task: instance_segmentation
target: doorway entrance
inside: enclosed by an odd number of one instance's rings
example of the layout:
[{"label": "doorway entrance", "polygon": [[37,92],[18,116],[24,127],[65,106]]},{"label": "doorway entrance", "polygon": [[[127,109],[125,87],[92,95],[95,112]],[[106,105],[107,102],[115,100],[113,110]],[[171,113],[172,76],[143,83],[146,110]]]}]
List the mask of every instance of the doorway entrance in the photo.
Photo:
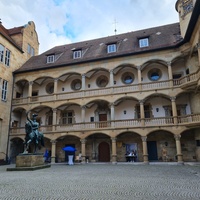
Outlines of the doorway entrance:
[{"label": "doorway entrance", "polygon": [[101,142],[99,145],[98,150],[99,160],[98,158],[99,162],[110,162],[110,151],[109,144],[106,142]]},{"label": "doorway entrance", "polygon": [[157,149],[157,145],[156,141],[147,141],[148,156],[149,161],[157,161],[158,159]]},{"label": "doorway entrance", "polygon": [[100,121],[99,126],[100,128],[107,127],[107,114],[99,114],[99,123]]}]

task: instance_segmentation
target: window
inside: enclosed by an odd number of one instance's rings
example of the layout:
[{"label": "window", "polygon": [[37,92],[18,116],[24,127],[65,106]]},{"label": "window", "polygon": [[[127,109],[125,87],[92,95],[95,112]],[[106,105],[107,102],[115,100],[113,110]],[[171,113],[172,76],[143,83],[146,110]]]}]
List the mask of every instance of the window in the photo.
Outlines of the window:
[{"label": "window", "polygon": [[31,54],[29,55],[34,56],[35,55],[35,51],[33,47],[29,44],[28,45],[27,50],[28,54]]},{"label": "window", "polygon": [[155,68],[153,69],[148,72],[148,76],[151,81],[157,81],[161,78],[161,74],[162,74],[160,70],[160,69]]},{"label": "window", "polygon": [[116,52],[116,44],[111,44],[107,46],[107,52],[109,53]]},{"label": "window", "polygon": [[73,57],[74,59],[81,58],[81,50],[78,50],[73,52]]},{"label": "window", "polygon": [[108,83],[108,78],[106,76],[102,75],[97,78],[97,82],[96,82],[99,88],[100,87],[106,87],[106,86]]},{"label": "window", "polygon": [[55,55],[51,55],[47,56],[47,63],[53,63],[55,59]]},{"label": "window", "polygon": [[7,48],[6,50],[5,54],[6,52],[5,57],[5,65],[8,66],[10,65],[10,52]]},{"label": "window", "polygon": [[0,44],[0,62],[3,62],[4,54],[4,46]]},{"label": "window", "polygon": [[54,83],[48,83],[46,86],[46,92],[49,94],[53,94],[54,92]]},{"label": "window", "polygon": [[63,113],[62,118],[62,124],[72,124],[73,122],[73,115],[72,111],[68,111],[68,112]]},{"label": "window", "polygon": [[[144,105],[144,117],[147,118],[151,118],[152,115],[151,106],[147,104],[148,105]],[[136,109],[135,107],[136,113],[136,117],[137,119],[141,118],[140,107],[140,105],[136,105]]]},{"label": "window", "polygon": [[82,86],[81,81],[82,80],[76,79],[72,81],[71,86],[72,90],[80,90]]},{"label": "window", "polygon": [[131,84],[134,80],[134,75],[132,73],[128,72],[127,72],[123,74],[122,77],[122,82],[125,84]]},{"label": "window", "polygon": [[31,56],[34,56],[35,55],[35,51],[33,47],[31,47]]},{"label": "window", "polygon": [[6,101],[7,97],[7,92],[8,82],[5,80],[3,80],[2,91],[2,100],[5,101]]},{"label": "window", "polygon": [[142,38],[144,39],[139,39],[139,46],[140,48],[144,47],[148,47],[149,46],[149,42],[148,38]]},{"label": "window", "polygon": [[31,47],[29,43],[27,48],[28,54],[31,54]]}]

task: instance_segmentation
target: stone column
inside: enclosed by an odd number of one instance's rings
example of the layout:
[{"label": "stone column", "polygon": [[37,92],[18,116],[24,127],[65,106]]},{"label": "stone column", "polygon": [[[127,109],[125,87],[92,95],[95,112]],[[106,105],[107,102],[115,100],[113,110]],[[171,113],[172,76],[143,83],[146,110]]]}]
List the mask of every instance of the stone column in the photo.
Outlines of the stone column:
[{"label": "stone column", "polygon": [[57,109],[52,109],[53,111],[53,131],[57,130],[56,129],[57,121]]},{"label": "stone column", "polygon": [[111,137],[112,143],[112,164],[116,164],[117,162],[117,157],[116,144],[116,139],[114,136],[112,139]]},{"label": "stone column", "polygon": [[142,136],[141,139],[142,139],[143,151],[143,161],[145,164],[149,164],[148,156],[147,143],[147,136]]},{"label": "stone column", "polygon": [[141,70],[141,66],[137,66],[138,74],[138,85],[140,92],[142,89],[142,83]]},{"label": "stone column", "polygon": [[51,163],[55,163],[56,153],[56,142],[58,141],[55,140],[51,140],[52,145],[51,152]]},{"label": "stone column", "polygon": [[85,152],[86,148],[86,139],[82,139],[80,140],[81,142],[81,147],[82,159],[82,163],[85,164],[86,162],[86,157],[85,159],[86,155],[86,150]]},{"label": "stone column", "polygon": [[54,100],[58,99],[57,98],[57,93],[58,83],[58,79],[56,79],[58,78],[54,79]]},{"label": "stone column", "polygon": [[28,102],[31,102],[32,92],[33,81],[31,81],[29,82],[28,95]]},{"label": "stone column", "polygon": [[85,90],[85,74],[83,74],[82,77],[82,90]]},{"label": "stone column", "polygon": [[174,124],[178,124],[177,113],[177,109],[175,99],[176,101],[176,97],[171,97],[170,100],[171,98],[172,108],[172,115],[173,113]]},{"label": "stone column", "polygon": [[115,114],[115,110],[114,103],[112,103],[110,104],[111,114],[111,127],[114,127]]},{"label": "stone column", "polygon": [[139,101],[140,105],[140,114],[141,122],[141,126],[145,126],[145,119],[144,106],[144,100],[141,100]]},{"label": "stone column", "polygon": [[174,135],[174,136],[176,143],[177,157],[178,164],[183,164],[183,157],[181,147],[181,142],[180,141],[181,135]]},{"label": "stone column", "polygon": [[85,123],[85,114],[86,106],[82,106],[81,109],[81,118],[83,123]]},{"label": "stone column", "polygon": [[166,63],[168,64],[168,75],[169,79],[170,87],[173,87],[173,76],[172,71],[171,62]]},{"label": "stone column", "polygon": [[110,70],[110,87],[114,87],[113,86],[114,81],[113,70]]}]

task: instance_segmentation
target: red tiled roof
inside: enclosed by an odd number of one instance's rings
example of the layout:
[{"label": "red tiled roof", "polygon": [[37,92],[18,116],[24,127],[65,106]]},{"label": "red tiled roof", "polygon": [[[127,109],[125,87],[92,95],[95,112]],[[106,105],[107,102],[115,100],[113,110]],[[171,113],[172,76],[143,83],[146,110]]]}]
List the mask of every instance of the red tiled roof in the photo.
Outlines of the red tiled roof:
[{"label": "red tiled roof", "polygon": [[0,22],[0,34],[3,35],[4,39],[5,38],[17,48],[22,51],[22,50],[15,42],[11,37],[12,34],[16,34],[17,32],[18,31],[22,29],[22,27],[19,27],[11,29],[6,29]]},{"label": "red tiled roof", "polygon": [[[77,64],[83,62],[87,62],[96,60],[101,59],[107,59],[121,56],[137,54],[142,53],[149,51],[154,51],[163,48],[169,48],[174,46],[179,43],[182,39],[180,36],[180,30],[179,23],[175,23],[168,25],[162,26],[121,34],[102,38],[74,43],[55,47],[49,50],[38,56],[31,57],[21,68],[16,71],[17,72],[29,71],[35,70],[44,69],[73,64]],[[149,37],[149,46],[141,48],[140,49],[138,39],[140,38],[144,38]],[[111,53],[107,53],[107,44],[111,43],[117,43],[117,52]],[[73,59],[73,50],[77,49],[84,51],[82,58],[77,59]],[[59,55],[61,56],[53,63],[47,63],[47,56],[52,54]]]}]

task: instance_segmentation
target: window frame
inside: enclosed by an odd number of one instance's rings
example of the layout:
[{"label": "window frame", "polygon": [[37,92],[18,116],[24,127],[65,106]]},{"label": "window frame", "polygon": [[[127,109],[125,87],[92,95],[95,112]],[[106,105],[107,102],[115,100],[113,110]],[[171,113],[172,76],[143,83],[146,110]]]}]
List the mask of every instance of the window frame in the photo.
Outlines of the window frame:
[{"label": "window frame", "polygon": [[73,124],[73,111],[66,111],[62,113],[62,124],[64,125],[67,124],[65,125]]},{"label": "window frame", "polygon": [[116,43],[111,43],[113,44],[108,44],[107,47],[107,53],[113,53],[117,51],[117,47]]},{"label": "window frame", "polygon": [[31,46],[28,42],[27,50],[28,54],[31,54]]},{"label": "window frame", "polygon": [[139,41],[139,46],[140,48],[149,47],[149,38],[147,37],[145,38],[140,38]]},{"label": "window frame", "polygon": [[9,67],[10,65],[10,56],[11,58],[10,54],[11,56],[11,51],[8,49],[6,49],[5,52],[5,62],[4,60],[5,65]]},{"label": "window frame", "polygon": [[73,51],[73,59],[78,59],[82,57],[82,50],[78,49],[80,50],[77,50]]},{"label": "window frame", "polygon": [[2,94],[1,99],[2,101],[6,101],[7,100],[8,86],[8,81],[4,80],[3,79],[2,88]]},{"label": "window frame", "polygon": [[[1,43],[0,45],[0,62],[3,63],[4,62],[4,58],[5,46],[4,47]],[[1,52],[1,48],[2,46],[2,50]]]},{"label": "window frame", "polygon": [[47,58],[47,64],[50,63],[54,63],[55,61],[55,55],[53,53],[52,55],[48,55]]}]

